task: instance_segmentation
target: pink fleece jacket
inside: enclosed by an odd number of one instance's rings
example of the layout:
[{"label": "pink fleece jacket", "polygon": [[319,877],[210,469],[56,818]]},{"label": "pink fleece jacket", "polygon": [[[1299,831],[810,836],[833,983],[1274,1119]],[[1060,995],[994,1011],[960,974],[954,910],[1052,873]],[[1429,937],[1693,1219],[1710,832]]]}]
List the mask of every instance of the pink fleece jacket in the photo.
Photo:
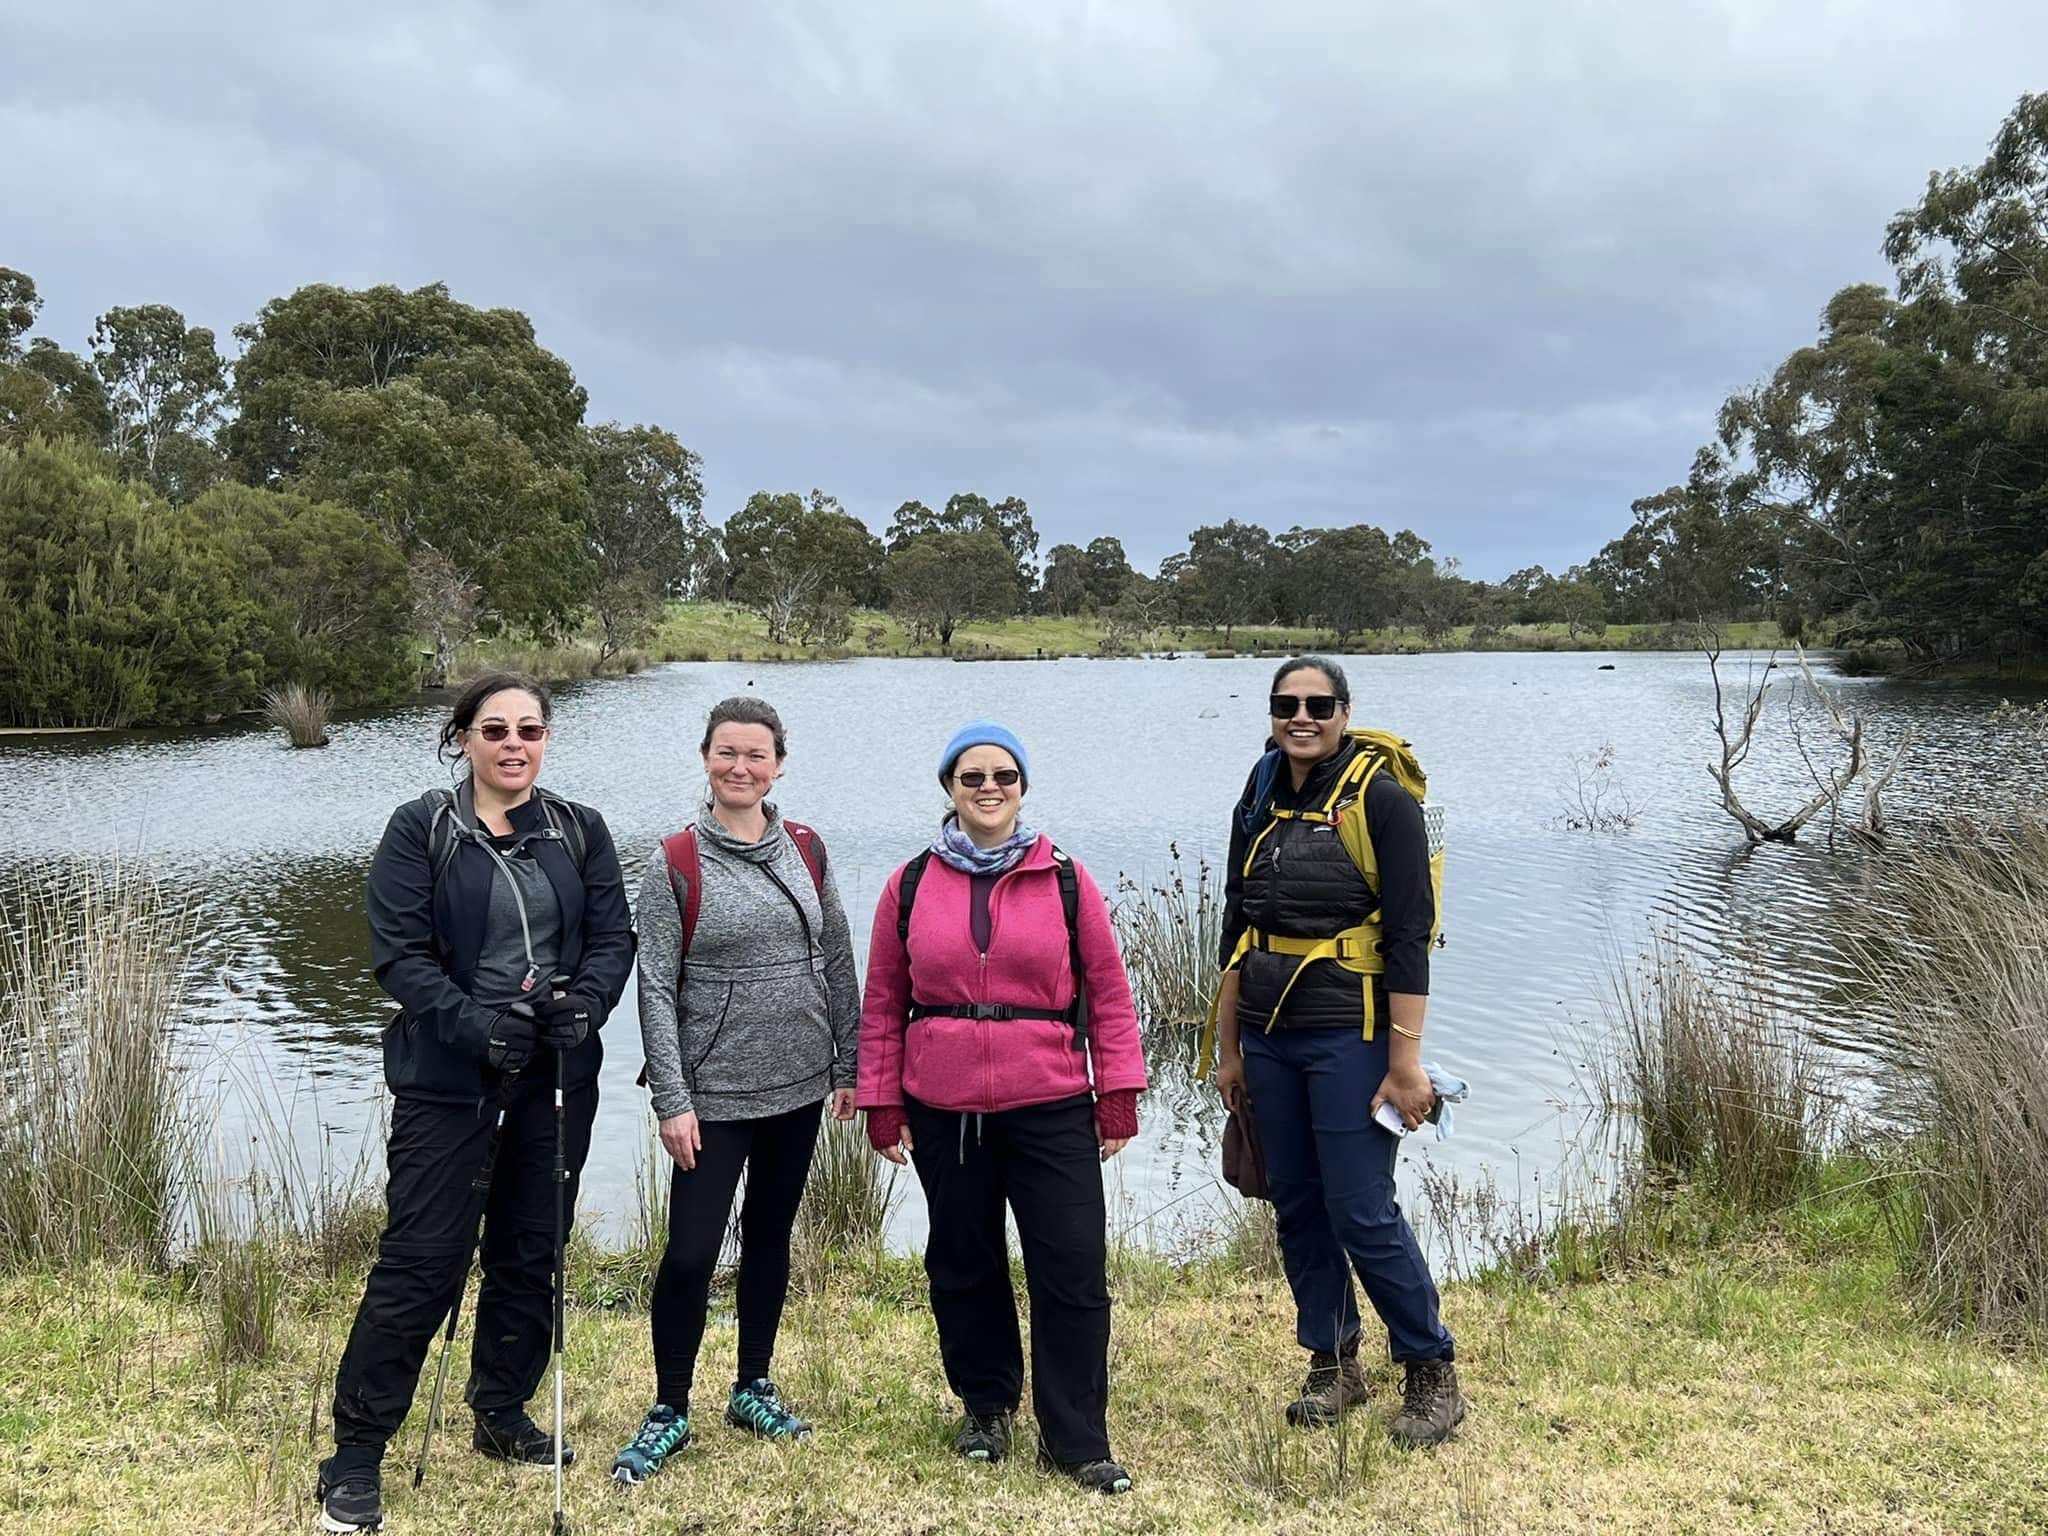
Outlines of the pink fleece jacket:
[{"label": "pink fleece jacket", "polygon": [[971,932],[971,881],[935,857],[928,862],[917,891],[906,950],[897,933],[901,866],[887,880],[873,922],[858,1053],[858,1104],[865,1109],[900,1106],[907,1097],[946,1111],[989,1113],[1056,1100],[1092,1090],[1101,1095],[1148,1086],[1135,1009],[1105,900],[1087,871],[1076,862],[1079,892],[1078,936],[1087,997],[1089,1052],[1076,1052],[1068,1025],[1048,1019],[979,1020],[940,1015],[905,1024],[910,1003],[987,1002],[1063,1010],[1073,999],[1074,985],[1050,839],[1042,836],[1015,869],[998,880],[991,895],[989,951],[977,954]]}]

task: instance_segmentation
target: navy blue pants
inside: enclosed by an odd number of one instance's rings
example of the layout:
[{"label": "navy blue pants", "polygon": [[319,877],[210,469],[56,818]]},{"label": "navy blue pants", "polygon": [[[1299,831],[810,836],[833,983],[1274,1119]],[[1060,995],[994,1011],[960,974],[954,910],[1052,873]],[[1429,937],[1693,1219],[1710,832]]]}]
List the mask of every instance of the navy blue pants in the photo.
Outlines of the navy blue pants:
[{"label": "navy blue pants", "polygon": [[1286,1274],[1297,1306],[1299,1344],[1308,1349],[1336,1353],[1360,1331],[1360,1316],[1351,1280],[1353,1268],[1387,1331],[1394,1361],[1453,1358],[1453,1340],[1440,1321],[1436,1285],[1396,1198],[1394,1171],[1401,1140],[1371,1120],[1371,1101],[1389,1067],[1386,1035],[1368,1043],[1350,1028],[1304,1028],[1267,1033],[1246,1029],[1241,1040],[1247,1087],[1266,1166]]}]

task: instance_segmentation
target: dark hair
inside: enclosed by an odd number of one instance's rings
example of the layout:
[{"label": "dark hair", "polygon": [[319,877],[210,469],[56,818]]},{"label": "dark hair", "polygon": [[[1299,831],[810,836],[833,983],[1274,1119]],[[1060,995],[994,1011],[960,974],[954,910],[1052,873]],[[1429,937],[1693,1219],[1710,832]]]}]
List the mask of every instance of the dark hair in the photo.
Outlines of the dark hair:
[{"label": "dark hair", "polygon": [[474,724],[477,713],[488,699],[501,691],[514,690],[526,692],[537,701],[543,722],[551,722],[552,698],[545,686],[526,673],[499,669],[481,674],[466,685],[457,696],[451,708],[450,717],[441,729],[437,750],[437,760],[451,760],[460,755],[459,737]]},{"label": "dark hair", "polygon": [[1312,654],[1305,654],[1289,658],[1280,665],[1272,680],[1271,691],[1277,693],[1286,679],[1296,673],[1305,670],[1320,670],[1330,679],[1335,696],[1341,704],[1350,705],[1351,697],[1347,679],[1341,667],[1329,658]]},{"label": "dark hair", "polygon": [[786,757],[787,747],[785,730],[779,715],[771,705],[758,697],[742,695],[727,698],[714,706],[709,714],[699,754],[708,754],[714,732],[719,725],[729,723],[766,726],[772,733],[776,757],[780,760]]}]

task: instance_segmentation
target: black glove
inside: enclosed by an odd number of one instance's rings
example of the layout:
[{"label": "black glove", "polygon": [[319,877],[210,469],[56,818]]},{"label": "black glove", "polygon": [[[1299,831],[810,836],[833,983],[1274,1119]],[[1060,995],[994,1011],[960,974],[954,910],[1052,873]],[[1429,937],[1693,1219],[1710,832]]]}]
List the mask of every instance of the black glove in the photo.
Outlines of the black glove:
[{"label": "black glove", "polygon": [[517,1072],[526,1065],[536,1047],[538,1032],[534,1009],[524,1001],[516,1001],[509,1004],[492,1019],[487,1047],[487,1060],[492,1069],[501,1073]]},{"label": "black glove", "polygon": [[588,1038],[598,1006],[585,996],[560,989],[568,978],[559,976],[551,981],[549,993],[536,1004],[543,1039],[550,1048],[562,1052],[573,1050]]}]

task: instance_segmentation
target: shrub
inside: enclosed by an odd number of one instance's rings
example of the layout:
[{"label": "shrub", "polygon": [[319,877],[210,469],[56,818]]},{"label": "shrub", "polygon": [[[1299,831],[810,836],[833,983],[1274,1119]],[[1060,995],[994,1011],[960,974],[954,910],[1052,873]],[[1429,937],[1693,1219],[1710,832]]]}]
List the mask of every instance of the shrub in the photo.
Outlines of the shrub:
[{"label": "shrub", "polygon": [[10,724],[119,726],[204,720],[245,708],[261,685],[261,660],[251,645],[252,610],[231,555],[188,515],[152,500],[144,488],[116,479],[100,455],[79,444],[32,440],[20,449],[0,447],[0,719]]},{"label": "shrub", "polygon": [[264,680],[272,686],[293,680],[349,706],[384,703],[403,695],[415,682],[413,595],[406,559],[383,529],[349,508],[292,494],[228,483],[212,488],[193,502],[189,515],[228,551],[253,607],[250,641],[261,656]]}]

